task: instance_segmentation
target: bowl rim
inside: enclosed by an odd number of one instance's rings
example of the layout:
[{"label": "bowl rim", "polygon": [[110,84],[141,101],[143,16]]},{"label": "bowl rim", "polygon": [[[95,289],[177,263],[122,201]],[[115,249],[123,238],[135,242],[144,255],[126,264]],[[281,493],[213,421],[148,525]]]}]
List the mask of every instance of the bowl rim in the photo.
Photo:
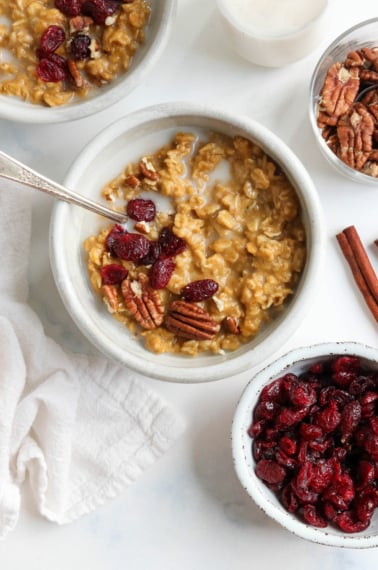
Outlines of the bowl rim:
[{"label": "bowl rim", "polygon": [[328,8],[329,0],[323,0],[323,6],[319,9],[318,13],[302,25],[294,30],[278,34],[264,34],[250,28],[246,25],[239,21],[229,9],[227,5],[227,0],[217,0],[217,5],[219,10],[225,19],[239,32],[245,36],[258,41],[275,43],[279,44],[285,40],[299,38],[307,31],[311,30],[316,23],[322,19]]},{"label": "bowl rim", "polygon": [[26,102],[14,96],[0,94],[0,117],[18,122],[37,124],[52,124],[81,119],[100,112],[112,106],[130,94],[137,86],[141,84],[150,71],[160,58],[168,43],[175,19],[177,8],[177,0],[161,0],[163,6],[160,18],[160,24],[151,43],[147,48],[144,56],[135,68],[131,67],[122,78],[115,80],[114,84],[110,83],[106,90],[101,91],[96,95],[71,104],[54,107],[47,107]]},{"label": "bowl rim", "polygon": [[231,446],[234,469],[241,484],[247,493],[264,513],[295,535],[316,543],[329,546],[356,548],[370,548],[378,546],[378,535],[366,536],[362,533],[337,535],[327,532],[327,528],[323,529],[314,527],[303,522],[287,511],[281,510],[268,499],[270,491],[266,489],[267,493],[261,491],[254,485],[248,460],[253,462],[250,445],[247,450],[242,435],[246,433],[246,421],[248,417],[251,422],[252,413],[262,388],[268,383],[282,375],[293,365],[309,359],[335,355],[355,355],[370,361],[378,366],[378,349],[363,343],[352,341],[345,341],[323,342],[295,348],[277,358],[252,376],[242,393],[236,407],[231,428]]},{"label": "bowl rim", "polygon": [[323,154],[330,164],[331,164],[346,177],[360,183],[367,184],[374,187],[378,181],[378,178],[369,175],[354,169],[339,159],[336,154],[332,152],[321,135],[320,129],[317,124],[316,113],[319,97],[319,93],[315,93],[315,85],[320,69],[325,61],[332,51],[336,49],[341,41],[350,34],[364,27],[375,23],[378,24],[378,17],[374,17],[360,22],[350,27],[336,37],[323,52],[317,62],[312,74],[309,86],[310,101],[309,108],[309,112],[310,122],[316,139]]},{"label": "bowl rim", "polygon": [[[272,332],[268,341],[250,351],[237,355],[233,354],[229,360],[223,358],[218,362],[203,366],[192,367],[186,365],[191,360],[182,360],[179,366],[168,366],[158,362],[158,355],[151,361],[146,360],[142,362],[138,357],[110,344],[104,337],[100,340],[91,332],[90,321],[82,308],[80,301],[75,292],[74,284],[63,277],[69,274],[64,256],[60,255],[60,243],[63,238],[70,206],[63,202],[57,202],[53,209],[50,225],[50,260],[54,279],[63,302],[74,321],[87,338],[101,351],[120,363],[148,376],[166,381],[196,383],[218,380],[247,370],[270,357],[273,349],[282,345],[302,322],[308,300],[314,292],[314,285],[320,277],[324,254],[325,230],[323,215],[319,198],[314,185],[306,169],[286,143],[261,124],[245,116],[237,116],[211,106],[182,102],[175,102],[156,105],[136,111],[117,120],[97,134],[82,151],[72,165],[65,180],[67,187],[74,187],[74,181],[87,167],[95,156],[102,152],[110,142],[133,128],[168,120],[175,121],[182,127],[181,121],[204,119],[210,119],[218,121],[244,133],[247,137],[264,141],[259,143],[274,159],[277,152],[282,156],[278,162],[285,161],[287,169],[295,172],[296,186],[305,192],[308,219],[312,239],[311,250],[300,285],[302,293],[294,298],[285,317],[284,326],[278,326]],[[261,356],[255,364],[256,353]]]}]

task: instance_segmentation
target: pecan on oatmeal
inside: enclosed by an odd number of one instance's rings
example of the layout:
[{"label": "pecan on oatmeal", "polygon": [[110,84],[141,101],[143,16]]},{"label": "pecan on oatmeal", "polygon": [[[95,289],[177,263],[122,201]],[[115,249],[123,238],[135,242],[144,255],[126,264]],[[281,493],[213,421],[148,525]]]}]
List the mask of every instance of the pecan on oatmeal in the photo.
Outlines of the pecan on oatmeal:
[{"label": "pecan on oatmeal", "polygon": [[151,9],[147,0],[0,0],[0,94],[15,96],[29,102],[53,107],[66,104],[78,98],[83,98],[96,89],[111,82],[127,71],[135,53],[144,40],[145,31],[148,24]]},{"label": "pecan on oatmeal", "polygon": [[[242,137],[231,138],[217,133],[209,133],[205,139],[190,132],[177,132],[169,144],[125,167],[120,175],[108,182],[101,192],[104,198],[125,206],[130,218],[127,227],[116,225],[102,228],[98,234],[86,238],[84,245],[88,258],[88,271],[93,288],[104,300],[110,314],[143,340],[147,349],[157,353],[167,352],[195,355],[205,351],[216,353],[234,350],[250,340],[279,313],[296,288],[304,266],[306,255],[306,239],[301,217],[301,207],[295,191],[285,174],[259,146]],[[117,281],[110,290],[101,275],[114,275]],[[119,283],[120,265],[128,276]],[[164,209],[159,207],[159,198],[165,205]]]}]

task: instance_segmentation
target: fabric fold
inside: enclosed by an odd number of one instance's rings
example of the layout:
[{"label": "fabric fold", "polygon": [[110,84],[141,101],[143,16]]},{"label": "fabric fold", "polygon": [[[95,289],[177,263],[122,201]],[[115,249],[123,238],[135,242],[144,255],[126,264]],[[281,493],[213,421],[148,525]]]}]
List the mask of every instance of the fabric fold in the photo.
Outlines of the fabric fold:
[{"label": "fabric fold", "polygon": [[40,320],[27,303],[27,276],[29,253],[31,218],[31,200],[30,191],[15,193],[3,186],[0,190],[0,245],[4,251],[0,293],[0,534],[3,538],[16,525],[20,508],[20,489],[27,475],[40,513],[51,521],[64,524],[92,511],[121,492],[167,451],[183,430],[183,420],[160,396],[150,389],[147,380],[99,355],[76,354],[66,351],[45,334]]}]

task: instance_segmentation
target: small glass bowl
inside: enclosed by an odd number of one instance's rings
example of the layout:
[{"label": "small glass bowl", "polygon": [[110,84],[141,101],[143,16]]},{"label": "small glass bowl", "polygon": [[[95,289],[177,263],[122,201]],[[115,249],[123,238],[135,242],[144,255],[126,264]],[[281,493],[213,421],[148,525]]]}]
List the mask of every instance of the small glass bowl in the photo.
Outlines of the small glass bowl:
[{"label": "small glass bowl", "polygon": [[321,90],[328,70],[331,65],[338,61],[343,62],[350,51],[354,51],[364,47],[374,47],[378,46],[378,18],[374,18],[362,22],[350,28],[336,38],[326,50],[321,57],[314,70],[310,85],[310,107],[309,111],[311,124],[317,141],[322,152],[328,161],[342,174],[353,181],[365,184],[374,185],[378,185],[378,178],[356,170],[344,163],[328,146],[317,123],[317,116]]}]

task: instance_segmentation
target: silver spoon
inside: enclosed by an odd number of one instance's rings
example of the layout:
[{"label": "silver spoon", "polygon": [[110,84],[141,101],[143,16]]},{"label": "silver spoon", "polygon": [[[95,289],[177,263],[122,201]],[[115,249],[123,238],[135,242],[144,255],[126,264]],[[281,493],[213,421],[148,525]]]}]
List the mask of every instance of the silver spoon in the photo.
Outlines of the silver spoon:
[{"label": "silver spoon", "polygon": [[128,220],[126,214],[112,210],[106,207],[74,192],[47,178],[25,165],[4,153],[0,151],[0,178],[4,178],[12,180],[39,190],[59,199],[85,208],[112,220],[119,223],[124,223]]}]

